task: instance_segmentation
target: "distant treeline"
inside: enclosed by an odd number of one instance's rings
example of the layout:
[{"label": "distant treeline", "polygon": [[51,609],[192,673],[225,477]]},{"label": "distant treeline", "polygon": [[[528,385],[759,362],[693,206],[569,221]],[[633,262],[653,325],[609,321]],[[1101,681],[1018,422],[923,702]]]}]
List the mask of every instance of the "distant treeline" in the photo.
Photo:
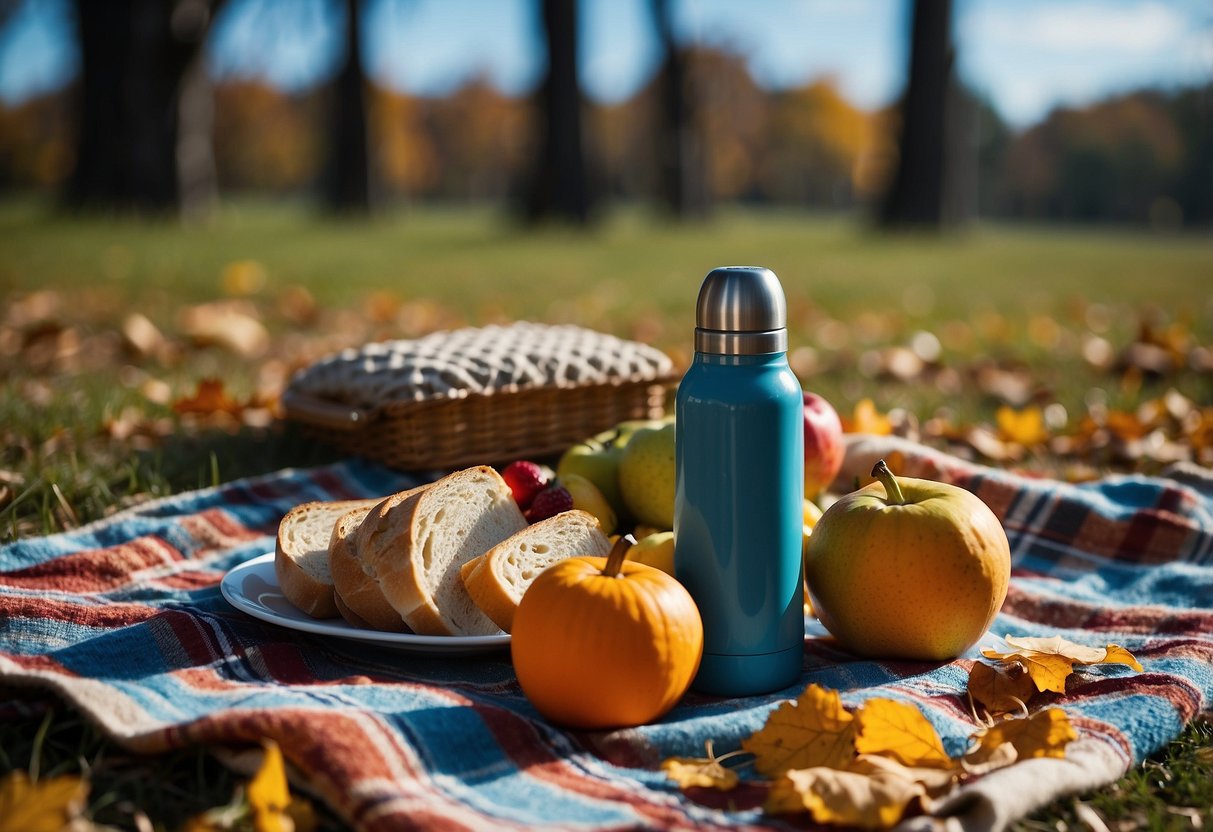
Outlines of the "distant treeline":
[{"label": "distant treeline", "polygon": [[[1025,132],[1012,131],[989,105],[962,91],[953,100],[948,156],[954,216],[1201,226],[1213,224],[1213,84],[1173,92],[1137,91],[1079,109],[1059,109]],[[688,60],[687,95],[695,100],[693,132],[702,155],[709,193],[715,200],[791,204],[817,209],[851,209],[882,195],[897,161],[897,110],[870,112],[852,106],[829,79],[781,92],[766,92],[752,80],[741,58],[715,50],[696,49]],[[369,132],[376,189],[386,199],[492,202],[509,199],[522,187],[536,151],[538,110],[530,99],[505,97],[487,83],[474,80],[444,98],[418,98],[374,87],[369,92]],[[214,155],[221,192],[299,193],[315,186],[325,155],[326,89],[293,96],[255,81],[226,81],[215,87]],[[586,104],[586,148],[599,193],[625,201],[651,198],[659,168],[658,90],[652,84],[620,105]],[[0,189],[58,189],[72,169],[72,88],[0,111]]]}]

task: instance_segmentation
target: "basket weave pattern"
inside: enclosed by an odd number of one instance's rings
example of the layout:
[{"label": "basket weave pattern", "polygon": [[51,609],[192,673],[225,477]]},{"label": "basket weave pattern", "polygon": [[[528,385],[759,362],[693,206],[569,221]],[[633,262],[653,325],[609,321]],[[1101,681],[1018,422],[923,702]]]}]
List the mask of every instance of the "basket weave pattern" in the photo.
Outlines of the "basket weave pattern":
[{"label": "basket weave pattern", "polygon": [[665,412],[667,393],[675,378],[567,387],[547,387],[487,394],[470,394],[464,398],[387,404],[357,427],[334,427],[307,419],[299,399],[284,399],[288,417],[302,422],[310,434],[349,453],[405,470],[429,470],[506,462],[521,458],[540,459],[559,453],[574,443],[628,419],[659,419]]},{"label": "basket weave pattern", "polygon": [[[658,418],[665,413],[668,392],[677,379],[668,357],[644,345],[573,327],[548,327],[524,322],[510,327],[440,333],[418,342],[395,342],[387,348],[376,344],[325,360],[300,374],[281,400],[287,417],[303,424],[315,436],[347,452],[405,470],[433,470],[549,457],[586,438],[626,420]],[[448,388],[422,394],[441,367],[470,367],[482,389]],[[495,389],[483,379],[502,377],[507,371],[548,377],[544,383],[519,383],[515,377]],[[398,383],[403,374],[424,380],[420,388]],[[491,349],[499,343],[507,345],[494,355]],[[381,389],[378,395],[366,396],[366,390]]]}]

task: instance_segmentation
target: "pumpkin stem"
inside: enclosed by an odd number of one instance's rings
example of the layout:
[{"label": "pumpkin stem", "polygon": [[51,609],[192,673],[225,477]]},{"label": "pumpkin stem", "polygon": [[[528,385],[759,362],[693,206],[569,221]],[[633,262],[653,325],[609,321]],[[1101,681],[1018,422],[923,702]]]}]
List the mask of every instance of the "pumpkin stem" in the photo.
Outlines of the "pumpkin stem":
[{"label": "pumpkin stem", "polygon": [[617,577],[622,568],[623,563],[631,546],[636,544],[636,539],[631,533],[618,538],[611,549],[601,574],[606,577]]},{"label": "pumpkin stem", "polygon": [[895,477],[883,459],[879,459],[872,469],[871,476],[878,478],[884,486],[886,493],[886,501],[892,505],[903,505],[906,501],[902,491]]}]

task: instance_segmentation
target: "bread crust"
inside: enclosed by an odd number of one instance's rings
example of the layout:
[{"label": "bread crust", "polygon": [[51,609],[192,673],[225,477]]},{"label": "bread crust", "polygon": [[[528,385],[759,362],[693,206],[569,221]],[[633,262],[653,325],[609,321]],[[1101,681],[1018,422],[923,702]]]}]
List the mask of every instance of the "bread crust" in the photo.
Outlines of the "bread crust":
[{"label": "bread crust", "polygon": [[[376,580],[366,573],[357,554],[356,542],[358,530],[369,513],[366,509],[356,509],[340,517],[335,524],[330,538],[328,554],[330,570],[333,579],[334,599],[338,612],[352,624],[372,629],[393,632],[404,632],[408,629],[400,615],[386,600]],[[409,496],[426,488],[429,484],[400,493]],[[372,511],[384,501],[371,506]]]},{"label": "bread crust", "polygon": [[570,549],[564,556],[605,555],[610,549],[609,539],[601,531],[597,518],[585,512],[574,509],[544,520],[518,532],[479,557],[468,561],[459,573],[466,589],[477,606],[504,631],[511,632],[513,621],[518,605],[517,591],[511,593],[511,586],[502,577],[502,561],[518,548],[519,543],[529,538],[542,537],[549,531],[553,532],[572,521],[582,529],[598,531],[586,551]]},{"label": "bread crust", "polygon": [[[425,581],[423,531],[431,517],[442,514],[444,508],[452,507],[452,494],[464,481],[487,475],[496,481],[495,487],[508,496],[509,488],[495,471],[487,466],[478,466],[450,474],[419,493],[393,495],[372,509],[357,532],[356,549],[364,568],[373,575],[387,601],[414,632],[421,634],[446,635],[468,635],[458,631],[448,612],[441,609]],[[525,527],[525,521],[510,496],[509,507],[516,515],[515,530]],[[455,592],[466,593],[456,576]],[[467,606],[474,610],[474,603],[468,597]],[[489,619],[484,618],[485,629],[489,629]]]},{"label": "bread crust", "polygon": [[276,537],[274,565],[277,582],[284,596],[300,611],[313,618],[332,618],[338,615],[332,583],[326,583],[308,572],[298,563],[286,539],[286,534],[293,524],[302,522],[301,518],[310,511],[318,510],[333,511],[343,507],[352,510],[374,504],[374,499],[340,501],[312,501],[295,506],[280,521]]}]

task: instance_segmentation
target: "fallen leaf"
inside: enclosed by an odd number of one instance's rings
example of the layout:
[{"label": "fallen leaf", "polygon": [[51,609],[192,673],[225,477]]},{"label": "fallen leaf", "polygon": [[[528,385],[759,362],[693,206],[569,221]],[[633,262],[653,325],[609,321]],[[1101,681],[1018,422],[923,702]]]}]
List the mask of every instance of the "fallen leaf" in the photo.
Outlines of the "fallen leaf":
[{"label": "fallen leaf", "polygon": [[255,310],[239,304],[226,302],[216,302],[187,308],[180,315],[179,324],[182,332],[198,346],[215,346],[227,350],[245,358],[254,358],[263,355],[269,347],[270,337],[264,325],[256,316]]},{"label": "fallen leaf", "polygon": [[723,766],[721,760],[732,755],[725,755],[721,759],[715,756],[710,739],[706,744],[707,758],[695,758],[673,757],[662,762],[661,769],[682,789],[695,787],[715,789],[721,791],[729,791],[737,786],[739,778],[736,772]]},{"label": "fallen leaf", "polygon": [[784,702],[769,715],[764,727],[742,742],[742,749],[755,755],[755,768],[765,776],[777,776],[790,769],[806,769],[816,767],[842,768],[855,756],[853,740],[855,732],[854,717],[844,709],[838,692],[811,683],[797,700]]},{"label": "fallen leaf", "polygon": [[969,756],[977,763],[1004,744],[1010,744],[1015,748],[1018,760],[1041,757],[1064,758],[1066,745],[1078,737],[1063,710],[1056,708],[1047,708],[1024,718],[1017,718],[1001,721],[977,735],[977,748]]},{"label": "fallen leaf", "polygon": [[779,813],[808,811],[816,823],[851,826],[869,829],[889,829],[899,822],[911,802],[926,795],[923,786],[910,780],[884,772],[866,774],[823,767],[789,770],[774,783],[765,803],[766,812]]},{"label": "fallen leaf", "polygon": [[0,782],[0,832],[59,832],[81,814],[89,789],[89,784],[80,777],[65,775],[32,782],[25,771],[14,770]]},{"label": "fallen leaf", "polygon": [[952,764],[935,729],[918,708],[909,704],[889,699],[876,698],[866,701],[855,716],[857,727],[854,745],[859,753],[889,756],[906,766],[919,767],[949,768]]},{"label": "fallen leaf", "polygon": [[1019,710],[1038,690],[1031,676],[1019,665],[1002,664],[993,666],[977,661],[971,669],[968,681],[968,690],[975,701],[991,714],[1007,713]]},{"label": "fallen leaf", "polygon": [[265,756],[259,769],[248,785],[247,794],[256,832],[292,832],[293,824],[289,826],[282,822],[291,799],[281,752],[276,742],[265,741]]},{"label": "fallen leaf", "polygon": [[1012,650],[1008,652],[987,649],[982,651],[984,656],[1006,663],[1020,664],[1032,678],[1039,690],[1065,693],[1066,680],[1073,671],[1073,664],[1093,665],[1098,664],[1123,664],[1140,671],[1141,666],[1128,650],[1112,643],[1105,648],[1094,648],[1081,645],[1058,636],[1044,638],[1007,636],[1003,639]]},{"label": "fallen leaf", "polygon": [[255,294],[263,289],[267,280],[267,272],[265,268],[260,262],[253,260],[237,260],[229,263],[222,268],[220,275],[220,281],[225,293],[234,296],[245,296]]},{"label": "fallen leaf", "polygon": [[173,402],[172,408],[177,414],[195,413],[205,415],[211,415],[217,413],[226,413],[237,417],[243,407],[227,394],[222,380],[210,378],[200,381],[196,393],[191,397],[182,397]]},{"label": "fallen leaf", "polygon": [[852,418],[843,420],[844,429],[848,432],[882,435],[888,435],[892,433],[892,424],[889,418],[878,411],[872,399],[866,397],[854,405]]},{"label": "fallen leaf", "polygon": [[996,413],[996,420],[1000,435],[1003,439],[1027,446],[1041,445],[1048,441],[1050,435],[1045,426],[1043,414],[1039,407],[1031,406],[1018,410],[1005,405],[999,407]]},{"label": "fallen leaf", "polygon": [[1100,660],[1097,664],[1119,664],[1128,666],[1138,672],[1143,672],[1144,668],[1140,663],[1127,649],[1115,644],[1109,644],[1106,649],[1104,658]]},{"label": "fallen leaf", "polygon": [[908,767],[892,758],[880,755],[860,754],[848,765],[847,771],[869,775],[881,773],[894,775],[922,785],[928,794],[934,796],[944,793],[956,782],[958,772],[955,766],[951,764],[948,768]]}]

